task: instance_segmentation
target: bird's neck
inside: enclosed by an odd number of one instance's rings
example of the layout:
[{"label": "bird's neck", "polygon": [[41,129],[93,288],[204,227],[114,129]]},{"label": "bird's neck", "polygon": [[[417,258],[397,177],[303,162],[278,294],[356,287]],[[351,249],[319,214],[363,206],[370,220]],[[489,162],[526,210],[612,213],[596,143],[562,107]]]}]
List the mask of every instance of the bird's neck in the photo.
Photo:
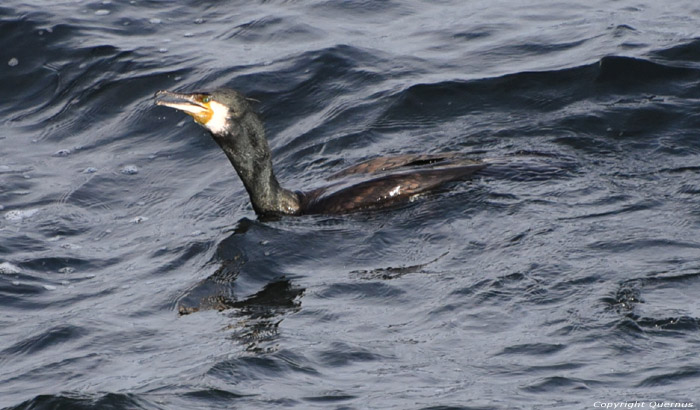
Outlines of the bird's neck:
[{"label": "bird's neck", "polygon": [[244,120],[234,129],[230,130],[231,134],[224,139],[214,138],[224,151],[240,178],[250,198],[253,208],[258,215],[282,214],[299,214],[301,210],[299,196],[295,192],[282,188],[275,176],[272,165],[271,155],[262,124],[256,114],[248,113],[251,117]]}]

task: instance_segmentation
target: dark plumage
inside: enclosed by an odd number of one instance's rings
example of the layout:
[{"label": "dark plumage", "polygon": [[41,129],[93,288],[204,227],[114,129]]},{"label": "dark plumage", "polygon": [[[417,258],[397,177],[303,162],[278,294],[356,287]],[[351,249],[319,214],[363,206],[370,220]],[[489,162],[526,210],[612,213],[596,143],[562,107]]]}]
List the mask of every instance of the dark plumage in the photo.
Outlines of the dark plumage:
[{"label": "dark plumage", "polygon": [[[326,187],[303,193],[290,191],[281,187],[274,174],[269,148],[262,122],[246,97],[236,91],[224,88],[208,93],[183,94],[164,91],[156,92],[156,104],[178,109],[192,116],[196,122],[208,129],[217,143],[228,157],[243,183],[250,197],[255,212],[260,215],[283,214],[343,213],[389,205],[436,188],[447,182],[469,178],[474,172],[485,168],[486,164],[464,158],[454,153],[431,155],[406,155],[371,159],[328,177],[335,182]],[[358,175],[370,175],[371,179],[357,182]],[[344,184],[338,180],[344,177],[351,181]]]}]

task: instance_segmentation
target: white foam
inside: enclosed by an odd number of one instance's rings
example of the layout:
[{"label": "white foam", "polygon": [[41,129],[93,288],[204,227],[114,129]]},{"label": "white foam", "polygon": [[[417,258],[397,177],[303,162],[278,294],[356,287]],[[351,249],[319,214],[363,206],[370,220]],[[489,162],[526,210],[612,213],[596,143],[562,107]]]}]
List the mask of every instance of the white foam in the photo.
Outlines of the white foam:
[{"label": "white foam", "polygon": [[1,263],[0,264],[0,274],[14,274],[21,273],[21,269],[17,266],[11,263],[7,262],[3,262]]},{"label": "white foam", "polygon": [[125,166],[119,171],[123,174],[128,175],[133,175],[137,174],[139,171],[138,166],[131,164]]},{"label": "white foam", "polygon": [[150,218],[143,216],[137,216],[131,220],[132,223],[136,223],[136,224],[144,222],[148,220]]},{"label": "white foam", "polygon": [[21,221],[25,219],[29,218],[36,214],[40,210],[37,208],[31,208],[33,209],[17,210],[13,210],[6,212],[4,218],[9,221]]}]

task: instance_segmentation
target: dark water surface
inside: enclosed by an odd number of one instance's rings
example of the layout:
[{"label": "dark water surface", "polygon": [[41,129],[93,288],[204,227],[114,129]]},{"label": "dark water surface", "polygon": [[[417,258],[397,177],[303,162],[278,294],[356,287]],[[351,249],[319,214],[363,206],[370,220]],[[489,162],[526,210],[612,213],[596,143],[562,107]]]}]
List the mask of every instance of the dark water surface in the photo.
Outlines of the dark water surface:
[{"label": "dark water surface", "polygon": [[[700,399],[700,47],[700,4],[694,0],[668,2],[639,0],[577,2],[465,1],[108,1],[96,2],[3,0],[0,17],[0,407],[15,409],[412,408],[593,408],[601,402],[698,403]],[[224,85],[239,88],[257,100],[266,121],[278,177],[288,188],[301,189],[320,184],[325,176],[371,156],[460,150],[483,158],[512,158],[512,165],[386,212],[258,220],[239,180],[212,138],[183,114],[152,104],[157,89],[198,90]]]}]

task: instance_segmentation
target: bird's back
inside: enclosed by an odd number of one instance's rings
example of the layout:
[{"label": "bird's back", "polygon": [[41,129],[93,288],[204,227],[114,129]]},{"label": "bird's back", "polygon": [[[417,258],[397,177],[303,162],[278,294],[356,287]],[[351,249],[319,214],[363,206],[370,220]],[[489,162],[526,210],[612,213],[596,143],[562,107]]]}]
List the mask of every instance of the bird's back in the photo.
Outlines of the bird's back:
[{"label": "bird's back", "polygon": [[476,172],[486,167],[488,164],[474,164],[423,169],[385,175],[350,185],[334,185],[302,194],[302,213],[309,214],[327,214],[344,213],[367,209],[379,208],[392,205],[408,199],[413,196],[433,190],[450,181],[467,179]]}]

